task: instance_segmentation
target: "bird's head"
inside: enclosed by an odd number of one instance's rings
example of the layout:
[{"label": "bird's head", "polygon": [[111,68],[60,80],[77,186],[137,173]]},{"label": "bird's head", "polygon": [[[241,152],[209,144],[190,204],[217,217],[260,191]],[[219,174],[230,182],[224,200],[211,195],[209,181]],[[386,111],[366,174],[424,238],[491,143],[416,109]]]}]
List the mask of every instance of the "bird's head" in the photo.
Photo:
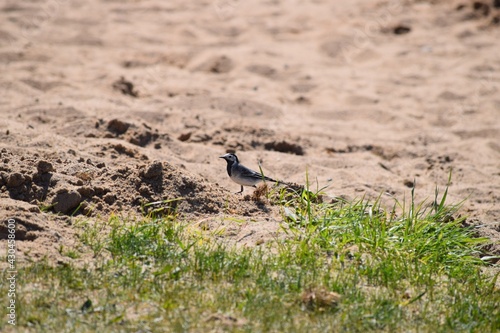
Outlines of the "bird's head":
[{"label": "bird's head", "polygon": [[237,156],[235,154],[231,153],[228,153],[219,157],[222,158],[226,160],[228,164],[238,163],[239,162]]}]

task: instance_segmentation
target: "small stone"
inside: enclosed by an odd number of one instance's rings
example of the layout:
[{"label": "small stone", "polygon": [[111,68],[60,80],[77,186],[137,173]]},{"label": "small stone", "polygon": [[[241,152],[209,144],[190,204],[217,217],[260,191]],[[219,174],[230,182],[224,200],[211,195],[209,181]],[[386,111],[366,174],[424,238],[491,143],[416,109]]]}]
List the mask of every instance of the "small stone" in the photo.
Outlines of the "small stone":
[{"label": "small stone", "polygon": [[107,128],[108,130],[117,134],[122,134],[126,132],[130,126],[130,124],[126,122],[116,119],[112,119],[112,120],[108,122]]},{"label": "small stone", "polygon": [[55,171],[54,167],[53,166],[50,162],[42,160],[40,160],[37,165],[37,170],[39,174],[42,174],[51,172]]},{"label": "small stone", "polygon": [[160,176],[162,176],[161,175],[163,171],[163,167],[160,161],[155,161],[150,165],[148,166],[145,172],[143,172],[144,179],[145,178],[149,179],[154,178]]},{"label": "small stone", "polygon": [[149,188],[145,185],[141,185],[138,190],[138,191],[141,195],[146,197],[151,195],[152,194]]},{"label": "small stone", "polygon": [[109,190],[103,187],[99,186],[95,186],[94,189],[95,194],[99,196],[103,195],[109,192]]},{"label": "small stone", "polygon": [[91,197],[94,195],[94,191],[91,187],[87,186],[79,187],[77,191],[84,197],[90,198]]},{"label": "small stone", "polygon": [[70,212],[76,208],[80,204],[82,200],[82,196],[77,191],[64,189],[64,190],[58,192],[52,201],[54,205],[54,211],[59,213],[63,213],[65,214]]},{"label": "small stone", "polygon": [[399,26],[394,27],[393,32],[394,34],[399,35],[406,34],[410,32],[411,30],[411,28],[407,26],[401,25],[397,25]]},{"label": "small stone", "polygon": [[116,196],[113,194],[109,193],[107,194],[103,197],[103,200],[109,205],[113,204],[116,200]]},{"label": "small stone", "polygon": [[190,138],[192,134],[191,132],[189,132],[181,134],[178,138],[178,140],[184,142],[190,139]]},{"label": "small stone", "polygon": [[404,185],[409,188],[413,188],[414,186],[414,181],[410,180],[406,179],[408,180],[404,180]]},{"label": "small stone", "polygon": [[28,211],[31,212],[36,213],[40,213],[40,210],[38,206],[36,205],[34,205],[30,207],[29,206]]},{"label": "small stone", "polygon": [[8,176],[6,184],[8,188],[17,187],[23,184],[25,180],[24,176],[20,173],[16,172],[17,173],[13,173]]}]

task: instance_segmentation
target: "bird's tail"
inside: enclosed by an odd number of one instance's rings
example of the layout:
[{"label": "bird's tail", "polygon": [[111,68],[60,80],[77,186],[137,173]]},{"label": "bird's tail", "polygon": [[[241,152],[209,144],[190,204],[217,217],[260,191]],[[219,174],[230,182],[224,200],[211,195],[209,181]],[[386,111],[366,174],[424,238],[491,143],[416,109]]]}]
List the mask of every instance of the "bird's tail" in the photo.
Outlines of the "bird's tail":
[{"label": "bird's tail", "polygon": [[261,166],[259,162],[258,166],[259,165],[260,174],[261,174],[263,180],[270,182],[276,183],[279,185],[283,185],[294,188],[296,184],[290,183],[284,181],[278,180],[273,179],[264,175],[264,174]]},{"label": "bird's tail", "polygon": [[275,183],[279,185],[283,185],[291,187],[295,187],[296,185],[297,184],[286,182],[287,181],[277,180],[273,179],[266,176],[263,176],[263,179],[266,181]]}]

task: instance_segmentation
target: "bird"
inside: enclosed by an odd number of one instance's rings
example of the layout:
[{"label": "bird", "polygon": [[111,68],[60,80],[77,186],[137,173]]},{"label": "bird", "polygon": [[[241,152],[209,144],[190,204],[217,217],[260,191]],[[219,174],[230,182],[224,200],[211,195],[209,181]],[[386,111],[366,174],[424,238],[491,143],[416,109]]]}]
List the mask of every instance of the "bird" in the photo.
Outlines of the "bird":
[{"label": "bird", "polygon": [[225,159],[227,163],[227,172],[229,176],[233,181],[241,186],[241,190],[235,193],[243,193],[243,186],[249,186],[256,187],[256,183],[257,184],[262,181],[267,181],[277,183],[281,183],[260,173],[252,170],[246,167],[240,163],[238,157],[233,153],[228,153],[224,155],[219,157]]}]

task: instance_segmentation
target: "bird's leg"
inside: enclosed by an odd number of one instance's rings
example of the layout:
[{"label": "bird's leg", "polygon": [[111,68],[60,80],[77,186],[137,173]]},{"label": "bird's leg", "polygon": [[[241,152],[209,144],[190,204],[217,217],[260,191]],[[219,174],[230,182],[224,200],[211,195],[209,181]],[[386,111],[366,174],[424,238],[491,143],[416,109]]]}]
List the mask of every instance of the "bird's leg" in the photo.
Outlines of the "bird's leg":
[{"label": "bird's leg", "polygon": [[235,194],[237,194],[242,193],[244,188],[243,189],[243,185],[241,185],[241,190],[239,192],[235,192]]}]

